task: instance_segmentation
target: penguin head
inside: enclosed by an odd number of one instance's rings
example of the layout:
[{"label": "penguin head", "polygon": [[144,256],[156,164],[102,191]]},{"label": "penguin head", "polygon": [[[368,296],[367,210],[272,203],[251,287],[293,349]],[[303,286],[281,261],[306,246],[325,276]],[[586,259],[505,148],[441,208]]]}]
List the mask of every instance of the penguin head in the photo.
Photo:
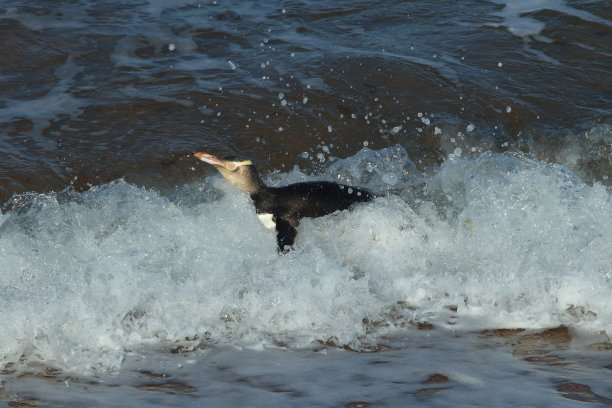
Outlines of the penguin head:
[{"label": "penguin head", "polygon": [[253,164],[250,159],[244,157],[239,155],[231,155],[220,157],[215,156],[211,154],[203,152],[198,152],[193,155],[199,159],[215,167],[228,182],[235,185],[242,190],[254,195],[263,185]]}]

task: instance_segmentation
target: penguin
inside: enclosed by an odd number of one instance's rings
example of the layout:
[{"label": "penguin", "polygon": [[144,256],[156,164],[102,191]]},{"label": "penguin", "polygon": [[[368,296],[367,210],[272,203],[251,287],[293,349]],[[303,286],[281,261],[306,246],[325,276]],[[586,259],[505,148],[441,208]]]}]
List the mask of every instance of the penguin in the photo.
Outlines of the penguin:
[{"label": "penguin", "polygon": [[285,253],[292,249],[297,233],[297,228],[302,218],[314,218],[351,208],[355,204],[371,201],[375,196],[366,190],[351,186],[325,181],[302,182],[279,187],[269,187],[264,184],[251,160],[243,156],[233,155],[219,157],[203,152],[198,152],[193,155],[198,159],[215,167],[227,181],[248,193],[253,201],[258,217],[267,228],[276,229],[278,248],[279,252]]}]

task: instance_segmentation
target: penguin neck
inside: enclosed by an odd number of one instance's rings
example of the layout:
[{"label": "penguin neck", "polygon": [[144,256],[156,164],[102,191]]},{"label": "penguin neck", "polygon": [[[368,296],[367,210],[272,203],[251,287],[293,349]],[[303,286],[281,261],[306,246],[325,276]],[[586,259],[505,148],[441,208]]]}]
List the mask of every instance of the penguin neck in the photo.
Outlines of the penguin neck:
[{"label": "penguin neck", "polygon": [[257,171],[254,167],[250,167],[241,170],[239,174],[221,171],[223,176],[231,183],[235,185],[240,189],[250,194],[252,198],[262,194],[266,194],[268,188],[261,179]]},{"label": "penguin neck", "polygon": [[252,199],[258,196],[264,195],[268,193],[268,188],[259,177],[257,174],[249,183],[245,185],[240,187],[244,191],[248,192]]}]

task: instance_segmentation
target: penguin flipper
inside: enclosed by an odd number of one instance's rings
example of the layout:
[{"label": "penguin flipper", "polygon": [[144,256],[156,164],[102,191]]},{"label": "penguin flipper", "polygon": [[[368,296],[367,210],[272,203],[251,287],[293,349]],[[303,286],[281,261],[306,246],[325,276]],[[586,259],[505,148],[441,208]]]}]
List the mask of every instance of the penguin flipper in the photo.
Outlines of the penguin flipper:
[{"label": "penguin flipper", "polygon": [[291,225],[289,221],[283,218],[276,217],[275,221],[277,234],[278,251],[283,253],[287,253],[291,248],[297,235],[297,230]]}]

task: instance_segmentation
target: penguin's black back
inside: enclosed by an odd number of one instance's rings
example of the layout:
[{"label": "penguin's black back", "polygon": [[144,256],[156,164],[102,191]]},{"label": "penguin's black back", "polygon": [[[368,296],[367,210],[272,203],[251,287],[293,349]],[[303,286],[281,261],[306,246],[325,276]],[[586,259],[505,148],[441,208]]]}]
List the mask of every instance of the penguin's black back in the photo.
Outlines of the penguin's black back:
[{"label": "penguin's black back", "polygon": [[257,212],[273,214],[275,217],[287,220],[292,226],[297,227],[300,219],[304,217],[313,218],[320,217],[340,210],[344,210],[357,203],[370,201],[374,196],[365,190],[332,182],[320,181],[297,183],[282,187],[270,187],[253,196],[254,201]]}]

